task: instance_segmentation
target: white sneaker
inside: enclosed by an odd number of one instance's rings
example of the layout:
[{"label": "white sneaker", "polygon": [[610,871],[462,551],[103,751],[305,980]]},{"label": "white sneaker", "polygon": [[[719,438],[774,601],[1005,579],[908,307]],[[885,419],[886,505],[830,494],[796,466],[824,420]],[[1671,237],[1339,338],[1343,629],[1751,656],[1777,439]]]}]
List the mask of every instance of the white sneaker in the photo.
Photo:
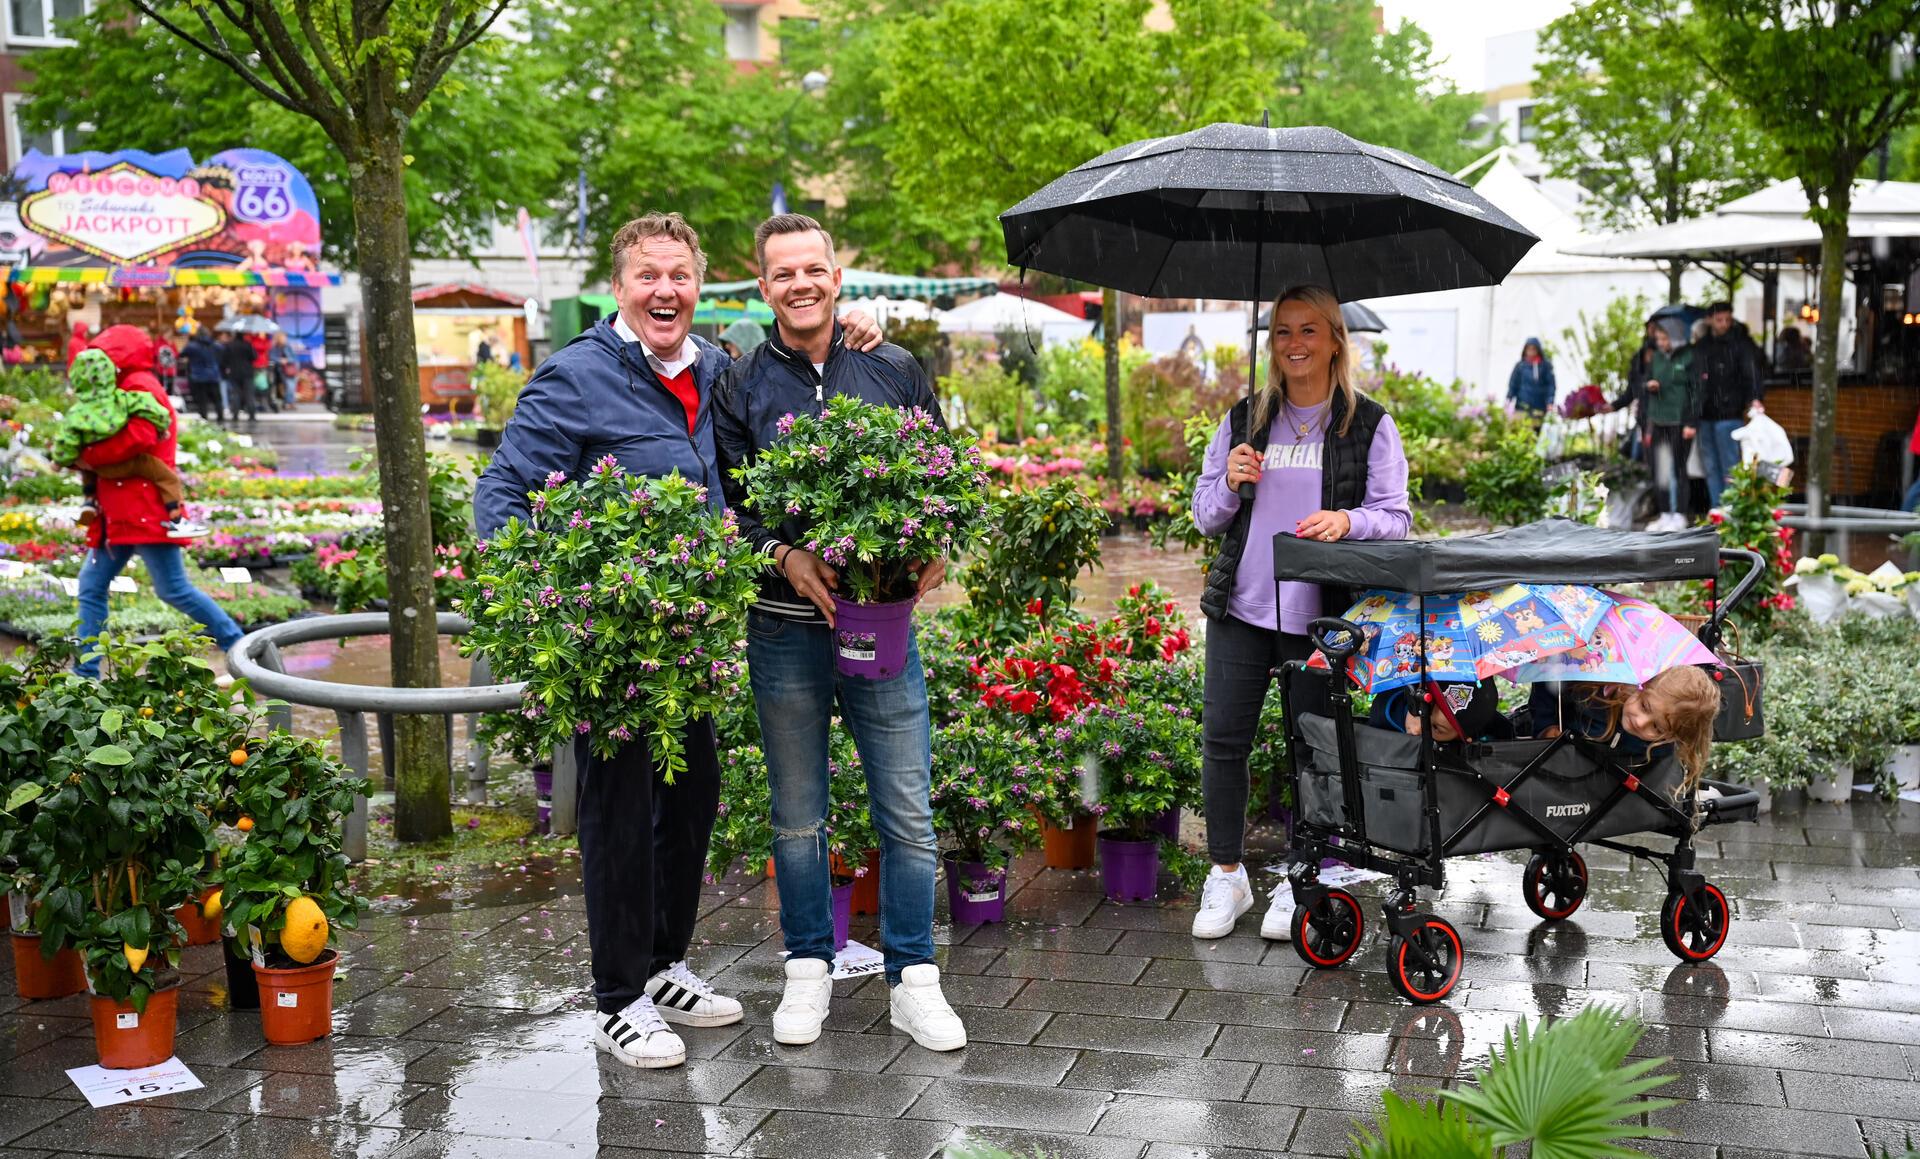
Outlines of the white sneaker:
[{"label": "white sneaker", "polygon": [[830,963],[816,958],[788,959],[785,965],[786,984],[782,1000],[773,1017],[773,1035],[776,1042],[791,1045],[802,1045],[814,1042],[819,1037],[823,1023],[828,1014],[832,990]]},{"label": "white sneaker", "polygon": [[636,999],[618,1013],[599,1015],[594,1036],[596,1047],[606,1051],[622,1064],[638,1068],[666,1068],[685,1064],[686,1052],[684,1041],[669,1029],[650,998],[643,996]]},{"label": "white sneaker", "polygon": [[1232,932],[1238,919],[1252,907],[1254,900],[1246,868],[1244,864],[1230,874],[1217,865],[1213,866],[1205,880],[1199,909],[1192,922],[1192,936],[1201,939],[1221,938]]},{"label": "white sneaker", "polygon": [[951,1051],[967,1046],[967,1035],[961,1020],[948,1003],[940,988],[938,967],[929,962],[906,967],[901,973],[901,982],[891,990],[891,1024],[894,1029],[907,1031],[922,1048],[934,1051]]},{"label": "white sneaker", "polygon": [[733,1024],[741,1020],[743,1013],[741,1004],[733,998],[718,994],[709,983],[691,970],[684,959],[648,979],[644,992],[653,1000],[663,1019],[671,1023],[700,1027],[715,1027]]},{"label": "white sneaker", "polygon": [[1260,933],[1263,938],[1278,941],[1290,941],[1296,909],[1296,904],[1291,883],[1283,877],[1281,883],[1273,892],[1271,905],[1262,922]]}]

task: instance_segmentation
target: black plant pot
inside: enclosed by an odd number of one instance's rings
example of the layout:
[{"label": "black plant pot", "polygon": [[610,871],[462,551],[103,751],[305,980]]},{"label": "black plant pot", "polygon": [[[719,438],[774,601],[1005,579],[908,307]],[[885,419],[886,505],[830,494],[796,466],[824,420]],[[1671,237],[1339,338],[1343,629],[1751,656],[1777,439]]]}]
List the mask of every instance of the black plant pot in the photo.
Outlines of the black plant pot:
[{"label": "black plant pot", "polygon": [[230,1010],[256,1010],[260,1006],[257,980],[250,958],[236,956],[230,943],[223,940],[223,946]]}]

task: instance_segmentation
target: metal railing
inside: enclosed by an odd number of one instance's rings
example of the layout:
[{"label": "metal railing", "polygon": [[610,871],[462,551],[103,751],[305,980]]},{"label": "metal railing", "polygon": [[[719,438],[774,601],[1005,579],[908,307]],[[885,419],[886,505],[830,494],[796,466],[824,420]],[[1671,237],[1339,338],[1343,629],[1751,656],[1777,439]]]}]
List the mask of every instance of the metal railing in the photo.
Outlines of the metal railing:
[{"label": "metal railing", "polygon": [[[446,719],[449,756],[453,751],[453,717],[467,716],[469,757],[465,802],[479,805],[486,800],[489,752],[478,736],[478,714],[516,708],[524,702],[525,683],[494,684],[485,658],[475,658],[468,687],[421,689],[331,682],[288,675],[279,648],[302,643],[390,633],[391,625],[387,612],[319,616],[268,626],[244,636],[228,650],[229,671],[265,697],[286,702],[269,708],[269,721],[276,727],[292,732],[292,705],[334,710],[339,726],[343,760],[360,778],[369,776],[370,754],[365,718],[373,714],[379,731],[386,784],[391,787],[394,778],[393,717],[398,716],[440,716]],[[577,780],[572,746],[555,749],[551,832],[565,835],[575,829]],[[349,859],[358,862],[366,856],[368,802],[362,795],[347,821],[344,845]],[[438,613],[437,628],[440,635],[462,635],[471,624],[459,614]]]}]

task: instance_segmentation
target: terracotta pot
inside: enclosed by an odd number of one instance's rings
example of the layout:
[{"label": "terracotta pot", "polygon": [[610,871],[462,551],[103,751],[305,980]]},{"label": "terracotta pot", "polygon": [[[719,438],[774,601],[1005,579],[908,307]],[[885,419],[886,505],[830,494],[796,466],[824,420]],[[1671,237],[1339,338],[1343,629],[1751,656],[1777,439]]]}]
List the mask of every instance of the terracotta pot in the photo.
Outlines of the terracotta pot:
[{"label": "terracotta pot", "polygon": [[1074,870],[1091,868],[1095,864],[1096,828],[1091,817],[1081,814],[1074,817],[1067,828],[1058,827],[1043,818],[1042,826],[1044,864],[1047,868]]},{"label": "terracotta pot", "polygon": [[851,905],[851,913],[855,915],[876,915],[880,912],[879,901],[879,876],[880,854],[878,850],[868,850],[864,856],[865,874],[856,874],[854,878]]},{"label": "terracotta pot", "polygon": [[766,862],[765,875],[768,879],[774,879],[776,876],[775,858],[769,857]]},{"label": "terracotta pot", "polygon": [[175,911],[174,916],[185,929],[187,946],[211,945],[219,941],[221,936],[220,923],[205,916],[202,908],[205,903],[219,889],[211,887]]},{"label": "terracotta pot", "polygon": [[338,954],[330,950],[312,964],[287,968],[273,968],[255,964],[252,968],[257,981],[262,1031],[268,1043],[278,1045],[302,1045],[331,1033],[331,1001]]},{"label": "terracotta pot", "polygon": [[89,997],[96,1044],[101,1066],[107,1069],[136,1069],[160,1064],[174,1055],[178,986],[170,986],[150,994],[144,1013],[136,1011],[131,1003],[96,995]]},{"label": "terracotta pot", "polygon": [[70,947],[49,958],[41,954],[41,935],[16,931],[11,934],[18,994],[23,999],[56,999],[83,992],[87,989],[83,961],[78,951]]}]

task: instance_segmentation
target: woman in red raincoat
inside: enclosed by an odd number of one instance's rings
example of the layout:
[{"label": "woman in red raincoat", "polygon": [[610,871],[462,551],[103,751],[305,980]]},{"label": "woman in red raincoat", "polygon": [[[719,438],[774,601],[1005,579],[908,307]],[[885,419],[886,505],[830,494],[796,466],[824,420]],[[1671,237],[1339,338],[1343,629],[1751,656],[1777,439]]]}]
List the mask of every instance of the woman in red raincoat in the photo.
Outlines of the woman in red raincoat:
[{"label": "woman in red raincoat", "polygon": [[[203,624],[222,650],[228,648],[244,634],[238,624],[207,595],[192,585],[186,573],[183,548],[162,526],[168,515],[154,484],[142,478],[100,478],[97,483],[97,502],[103,516],[89,527],[89,551],[79,577],[79,637],[83,643],[101,634],[107,618],[109,584],[136,554],[142,559],[156,596]],[[106,353],[119,369],[119,388],[151,393],[169,411],[168,429],[161,431],[145,419],[133,418],[119,434],[88,446],[81,454],[81,464],[94,469],[149,453],[171,466],[175,464],[177,424],[165,392],[152,372],[154,344],[148,335],[132,325],[117,325],[104,330],[90,345]],[[98,676],[98,659],[93,657],[76,664],[76,671],[85,676]]]}]

